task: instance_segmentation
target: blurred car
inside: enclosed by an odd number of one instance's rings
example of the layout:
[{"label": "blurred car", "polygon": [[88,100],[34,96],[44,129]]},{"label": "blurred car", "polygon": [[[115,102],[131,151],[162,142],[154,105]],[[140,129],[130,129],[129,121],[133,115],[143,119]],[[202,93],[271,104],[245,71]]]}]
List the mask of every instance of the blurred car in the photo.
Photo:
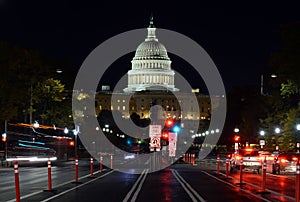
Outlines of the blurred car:
[{"label": "blurred car", "polygon": [[242,164],[242,168],[252,169],[254,171],[258,173],[259,173],[262,166],[261,155],[260,157],[259,151],[255,148],[250,147],[246,147],[246,148],[238,150],[237,152],[233,154],[230,161],[231,165],[231,172],[236,172],[236,170],[240,169],[241,162]]},{"label": "blurred car", "polygon": [[297,162],[300,157],[300,155],[299,153],[291,152],[286,152],[278,155],[274,163],[273,168],[273,174],[279,174],[282,172],[296,172],[296,166]]}]

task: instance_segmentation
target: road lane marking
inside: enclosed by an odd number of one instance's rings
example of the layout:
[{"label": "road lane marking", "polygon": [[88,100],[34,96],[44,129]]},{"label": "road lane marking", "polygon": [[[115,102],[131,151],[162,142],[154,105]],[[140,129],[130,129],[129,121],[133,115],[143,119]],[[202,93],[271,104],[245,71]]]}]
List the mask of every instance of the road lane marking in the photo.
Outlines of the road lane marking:
[{"label": "road lane marking", "polygon": [[63,192],[57,194],[53,196],[42,201],[40,202],[46,202],[58,197],[67,193],[74,190],[79,188],[85,185],[90,184],[90,183],[102,178],[114,172],[116,170],[112,170],[96,178],[82,184],[76,186],[70,189],[66,190]]},{"label": "road lane marking", "polygon": [[[136,189],[137,185],[139,184],[139,188],[141,188],[142,185],[144,181],[149,170],[150,169],[144,169],[139,177],[131,189],[127,194],[125,198],[124,197],[123,202],[127,202],[135,189]],[[140,189],[137,189],[134,194],[134,196],[132,198],[132,199],[131,202],[135,201],[138,194],[140,190]],[[140,185],[139,183],[141,181]],[[134,197],[135,196],[135,198],[133,198]]]},{"label": "road lane marking", "polygon": [[[37,194],[39,194],[43,192],[43,190],[39,190],[41,191],[37,191],[26,195],[20,197],[21,200],[33,196]],[[57,188],[73,182],[75,181],[73,180],[69,180],[71,181],[68,181],[64,183],[60,184],[57,186],[54,187]],[[80,180],[90,176],[90,174],[85,175],[78,178]],[[15,199],[10,199],[12,200],[5,201],[8,202],[15,202]],[[94,174],[96,174],[100,172],[101,171],[98,171],[94,172]],[[103,169],[103,171],[105,170],[107,169]]]},{"label": "road lane marking", "polygon": [[149,169],[147,169],[140,184],[139,185],[138,189],[137,189],[132,198],[131,201],[132,202],[136,201],[138,195],[140,191],[145,180],[148,173]]},{"label": "road lane marking", "polygon": [[[285,197],[286,198],[294,201],[295,199],[295,198],[281,193],[268,189],[265,190],[267,191],[274,194]],[[262,187],[245,181],[242,181],[245,183],[256,188],[260,189]],[[230,178],[235,180],[239,180],[239,179],[235,177],[229,176]],[[226,175],[222,173],[219,174],[222,174],[224,176]]]},{"label": "road lane marking", "polygon": [[[192,200],[193,202],[197,202],[198,200],[202,202],[203,202],[207,201],[205,200],[191,187],[189,183],[185,181],[183,177],[181,177],[179,173],[176,170],[172,169],[171,170],[171,171],[174,176],[181,185],[183,188],[187,193]],[[194,196],[195,194],[195,198]]]},{"label": "road lane marking", "polygon": [[269,200],[262,197],[258,195],[256,195],[252,193],[251,192],[244,189],[238,186],[232,184],[228,182],[222,180],[210,174],[205,171],[199,171],[215,179],[228,185],[232,187],[237,188],[246,193],[251,195],[252,196],[253,196],[260,199],[268,202],[273,202]]}]

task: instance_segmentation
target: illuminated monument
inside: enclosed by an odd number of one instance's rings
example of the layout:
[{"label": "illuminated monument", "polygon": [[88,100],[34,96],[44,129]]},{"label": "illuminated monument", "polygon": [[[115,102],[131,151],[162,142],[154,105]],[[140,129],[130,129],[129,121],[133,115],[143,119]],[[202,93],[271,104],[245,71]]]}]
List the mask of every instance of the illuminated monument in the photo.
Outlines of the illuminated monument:
[{"label": "illuminated monument", "polygon": [[124,89],[124,92],[151,91],[162,91],[166,90],[171,91],[177,91],[180,89],[176,89],[174,83],[174,72],[171,68],[171,61],[168,56],[167,51],[164,45],[157,40],[155,32],[156,30],[153,23],[153,17],[151,17],[149,27],[147,28],[148,34],[144,42],[143,42],[137,47],[134,58],[131,62],[132,64],[132,69],[128,73],[128,87]]}]

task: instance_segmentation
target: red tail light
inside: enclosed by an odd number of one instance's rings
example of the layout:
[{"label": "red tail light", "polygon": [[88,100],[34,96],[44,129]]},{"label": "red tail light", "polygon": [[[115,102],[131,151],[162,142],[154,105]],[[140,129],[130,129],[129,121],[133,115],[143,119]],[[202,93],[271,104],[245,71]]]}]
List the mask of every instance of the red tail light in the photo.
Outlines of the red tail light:
[{"label": "red tail light", "polygon": [[241,160],[242,158],[242,157],[238,155],[234,158],[237,160]]},{"label": "red tail light", "polygon": [[281,159],[280,160],[281,163],[286,163],[287,161],[287,160],[283,158]]},{"label": "red tail light", "polygon": [[297,162],[298,160],[298,158],[297,157],[293,157],[292,160]]}]

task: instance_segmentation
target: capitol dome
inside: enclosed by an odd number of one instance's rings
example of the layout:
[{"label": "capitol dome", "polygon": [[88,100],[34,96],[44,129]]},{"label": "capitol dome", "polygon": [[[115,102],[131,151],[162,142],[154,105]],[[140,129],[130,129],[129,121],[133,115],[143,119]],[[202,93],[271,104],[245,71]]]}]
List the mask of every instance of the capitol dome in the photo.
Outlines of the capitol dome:
[{"label": "capitol dome", "polygon": [[145,41],[139,45],[136,51],[135,56],[133,60],[137,60],[152,59],[162,59],[169,60],[165,46],[156,40],[148,40],[150,41]]},{"label": "capitol dome", "polygon": [[131,61],[132,65],[132,69],[128,73],[128,87],[123,90],[126,92],[130,92],[150,90],[157,90],[164,91],[162,90],[171,91],[179,91],[174,85],[174,72],[171,68],[171,61],[168,56],[167,51],[164,45],[158,41],[155,33],[156,29],[153,24],[153,17],[151,17],[149,27],[147,28],[148,32],[147,38],[137,48],[133,60]]}]

